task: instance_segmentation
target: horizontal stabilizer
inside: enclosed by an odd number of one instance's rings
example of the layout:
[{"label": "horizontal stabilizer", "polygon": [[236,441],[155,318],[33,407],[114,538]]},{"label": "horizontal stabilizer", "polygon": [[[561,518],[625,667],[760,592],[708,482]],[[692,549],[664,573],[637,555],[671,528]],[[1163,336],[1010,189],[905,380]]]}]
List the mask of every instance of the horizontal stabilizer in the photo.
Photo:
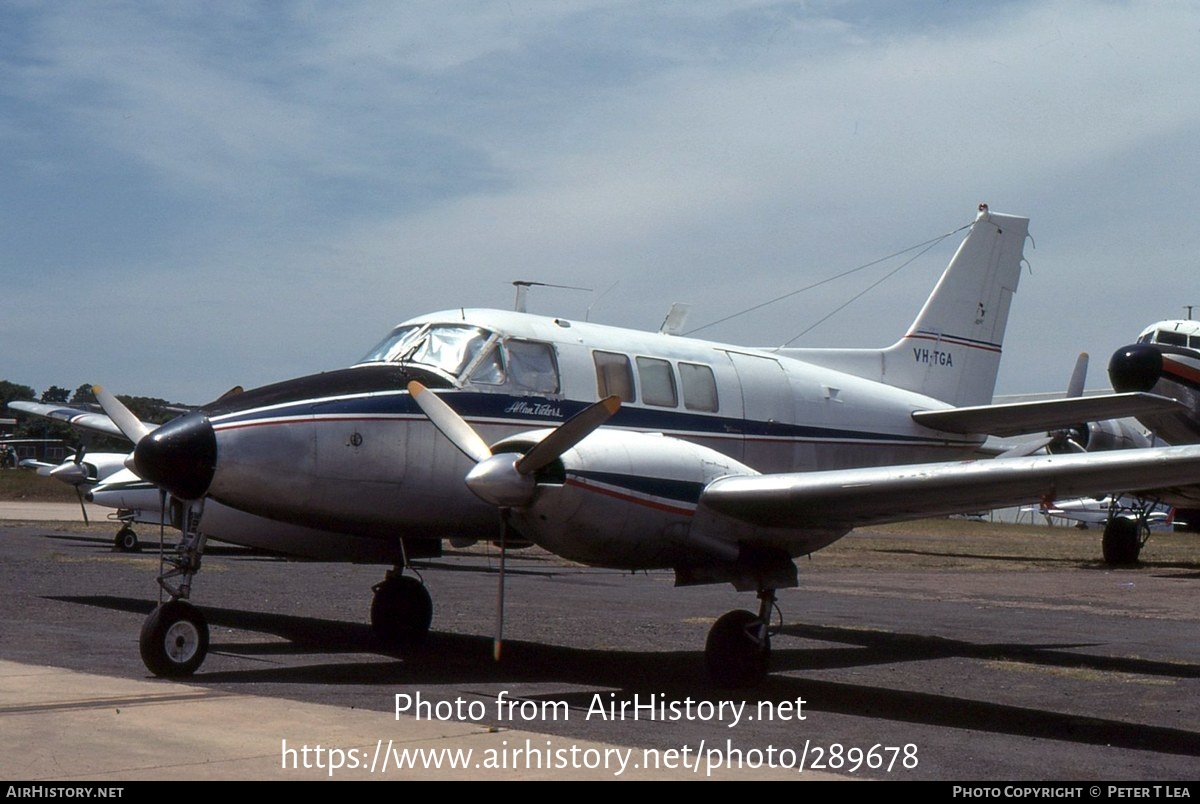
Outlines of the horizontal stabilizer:
[{"label": "horizontal stabilizer", "polygon": [[1065,427],[1085,422],[1185,411],[1184,406],[1175,399],[1147,393],[1125,393],[1090,397],[1083,397],[913,412],[912,417],[918,424],[944,432],[964,434],[985,434],[1005,437]]}]

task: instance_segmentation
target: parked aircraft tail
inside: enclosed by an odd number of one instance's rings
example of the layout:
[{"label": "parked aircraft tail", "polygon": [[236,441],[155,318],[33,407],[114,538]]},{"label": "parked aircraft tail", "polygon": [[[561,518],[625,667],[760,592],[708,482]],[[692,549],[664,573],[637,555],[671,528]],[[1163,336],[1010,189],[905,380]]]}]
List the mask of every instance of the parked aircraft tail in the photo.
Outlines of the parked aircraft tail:
[{"label": "parked aircraft tail", "polygon": [[1017,289],[1029,219],[991,212],[986,205],[981,205],[976,220],[907,333],[895,345],[882,349],[785,349],[780,353],[928,396],[957,407],[988,404],[992,400],[1012,296]]}]

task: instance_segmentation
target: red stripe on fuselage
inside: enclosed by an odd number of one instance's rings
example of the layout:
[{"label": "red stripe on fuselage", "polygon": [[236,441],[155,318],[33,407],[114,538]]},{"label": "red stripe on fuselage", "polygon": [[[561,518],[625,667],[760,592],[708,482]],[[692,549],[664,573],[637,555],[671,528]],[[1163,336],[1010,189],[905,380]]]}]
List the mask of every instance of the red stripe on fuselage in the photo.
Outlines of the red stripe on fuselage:
[{"label": "red stripe on fuselage", "polygon": [[636,496],[608,487],[595,485],[574,477],[567,477],[566,485],[592,492],[626,502],[637,504],[651,509],[689,517],[694,515],[694,508],[686,508]]}]

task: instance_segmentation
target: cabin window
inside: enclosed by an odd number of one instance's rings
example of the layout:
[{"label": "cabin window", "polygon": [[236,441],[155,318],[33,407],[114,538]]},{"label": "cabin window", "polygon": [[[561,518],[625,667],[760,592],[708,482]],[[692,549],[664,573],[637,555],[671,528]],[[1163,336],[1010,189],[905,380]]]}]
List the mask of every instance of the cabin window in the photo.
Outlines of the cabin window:
[{"label": "cabin window", "polygon": [[511,383],[518,388],[541,394],[556,394],[559,389],[558,373],[553,349],[550,344],[532,341],[510,340],[505,343],[508,360],[508,373]]},{"label": "cabin window", "polygon": [[622,402],[631,402],[635,400],[632,369],[628,357],[622,354],[608,352],[597,351],[593,353],[596,370],[598,392],[601,399],[616,394]]},{"label": "cabin window", "polygon": [[715,378],[711,368],[705,365],[682,362],[678,365],[685,409],[709,412],[718,412],[719,406]]},{"label": "cabin window", "polygon": [[645,404],[670,407],[676,407],[678,402],[677,391],[673,374],[670,363],[665,360],[643,357],[638,357],[636,360],[642,400]]}]

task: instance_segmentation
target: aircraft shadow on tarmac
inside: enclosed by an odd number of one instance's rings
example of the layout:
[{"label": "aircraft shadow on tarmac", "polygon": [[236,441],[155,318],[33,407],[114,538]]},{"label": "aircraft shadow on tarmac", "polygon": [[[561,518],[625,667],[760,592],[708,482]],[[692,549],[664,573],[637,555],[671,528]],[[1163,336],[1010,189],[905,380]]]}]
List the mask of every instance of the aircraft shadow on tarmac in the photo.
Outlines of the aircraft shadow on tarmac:
[{"label": "aircraft shadow on tarmac", "polygon": [[1142,558],[1136,563],[1121,568],[1106,563],[1100,558],[1082,560],[1077,557],[1065,557],[1057,558],[1044,556],[1016,555],[1000,555],[993,553],[974,553],[952,552],[944,550],[926,550],[895,548],[875,548],[872,552],[880,554],[889,554],[989,562],[1051,566],[1058,565],[1066,568],[1088,570],[1099,570],[1107,572],[1155,569],[1162,570],[1174,569],[1191,570],[1200,570],[1200,562],[1192,561],[1168,561]]},{"label": "aircraft shadow on tarmac", "polygon": [[[749,691],[698,689],[696,678],[702,677],[703,655],[698,651],[648,651],[590,650],[515,640],[505,641],[503,662],[491,661],[492,638],[431,631],[422,642],[398,650],[386,647],[365,624],[281,614],[203,607],[211,626],[270,634],[286,642],[214,642],[212,653],[269,661],[266,656],[373,653],[386,659],[200,673],[185,680],[189,684],[256,684],[255,693],[264,695],[261,684],[386,685],[439,685],[474,682],[577,684],[589,689],[601,686],[621,690],[616,700],[632,700],[633,695],[665,694],[668,700],[732,700],[788,702],[805,697],[809,710],[937,726],[1200,757],[1200,733],[1134,722],[1070,714],[954,696],[780,675],[789,670],[814,670],[956,657],[1184,678],[1200,678],[1200,666],[1069,653],[1082,645],[983,644],[933,637],[818,626],[785,626],[779,636],[844,643],[855,648],[772,648],[773,672],[761,686]],[[155,605],[144,600],[110,596],[65,596],[46,599],[143,615]],[[594,692],[557,693],[552,698],[586,709]],[[287,698],[286,688],[275,694]]]}]

